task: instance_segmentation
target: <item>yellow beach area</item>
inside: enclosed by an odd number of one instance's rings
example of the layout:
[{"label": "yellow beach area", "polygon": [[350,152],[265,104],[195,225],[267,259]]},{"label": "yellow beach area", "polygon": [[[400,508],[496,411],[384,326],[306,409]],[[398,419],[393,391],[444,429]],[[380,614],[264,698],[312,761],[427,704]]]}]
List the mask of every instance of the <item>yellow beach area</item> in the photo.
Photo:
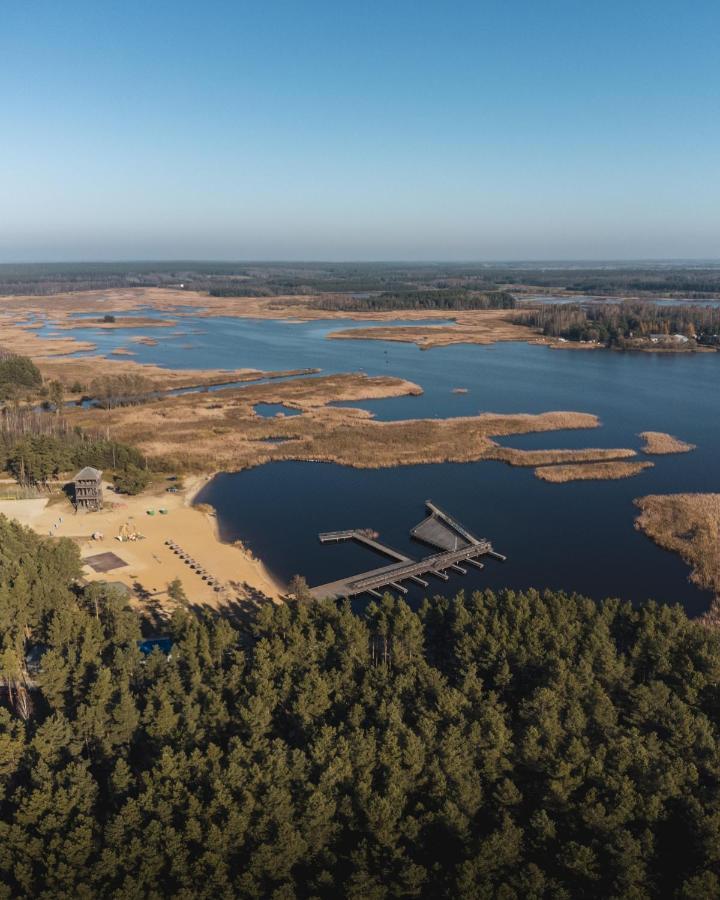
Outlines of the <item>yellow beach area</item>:
[{"label": "yellow beach area", "polygon": [[[207,475],[186,479],[184,487],[176,493],[167,493],[164,484],[153,486],[138,496],[116,495],[104,484],[104,508],[99,512],[77,513],[68,501],[48,504],[43,500],[17,500],[0,502],[0,512],[31,527],[41,535],[73,538],[79,545],[84,564],[83,573],[88,581],[121,582],[133,591],[132,605],[142,608],[146,604],[170,610],[176,603],[168,597],[167,587],[175,578],[180,579],[189,603],[218,609],[249,599],[278,599],[284,588],[246,548],[219,540],[216,518],[209,510],[192,507],[193,499],[207,479]],[[121,532],[136,539],[117,540]],[[167,541],[172,541],[180,553],[168,545]]]}]

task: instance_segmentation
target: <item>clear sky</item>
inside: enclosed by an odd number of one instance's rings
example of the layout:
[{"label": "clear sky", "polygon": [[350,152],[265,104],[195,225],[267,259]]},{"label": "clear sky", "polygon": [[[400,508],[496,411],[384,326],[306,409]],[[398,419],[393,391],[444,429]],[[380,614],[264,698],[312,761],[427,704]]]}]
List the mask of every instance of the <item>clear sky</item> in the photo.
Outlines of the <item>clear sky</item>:
[{"label": "clear sky", "polygon": [[1,0],[0,5],[0,261],[120,259],[425,259],[720,258],[720,4],[715,0],[500,0],[465,2],[430,0],[254,0]]}]

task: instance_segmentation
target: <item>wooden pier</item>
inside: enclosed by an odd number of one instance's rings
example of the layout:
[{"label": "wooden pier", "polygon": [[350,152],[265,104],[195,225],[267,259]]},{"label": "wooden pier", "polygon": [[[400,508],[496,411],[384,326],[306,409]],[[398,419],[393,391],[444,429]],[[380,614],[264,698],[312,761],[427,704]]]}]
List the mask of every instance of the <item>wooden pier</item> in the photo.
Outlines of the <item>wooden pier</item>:
[{"label": "wooden pier", "polygon": [[[431,514],[410,531],[411,536],[417,540],[439,549],[450,550],[469,545],[490,544],[486,539],[476,537],[454,518],[444,511],[430,500],[426,500],[426,506]],[[486,554],[504,562],[507,557],[491,548]],[[482,569],[483,564],[468,558],[468,563]]]},{"label": "wooden pier", "polygon": [[382,555],[387,556],[400,562],[410,561],[411,558],[376,540],[368,536],[369,529],[358,529],[354,530],[339,531],[320,533],[318,536],[321,543],[327,543],[353,540],[366,546]]},{"label": "wooden pier", "polygon": [[418,561],[369,536],[369,530],[357,529],[320,533],[321,544],[353,540],[392,560],[390,564],[362,573],[312,588],[312,596],[319,598],[349,598],[366,593],[378,598],[382,596],[381,589],[390,589],[406,595],[409,589],[401,583],[407,580],[426,588],[430,585],[422,576],[432,576],[447,581],[449,577],[446,569],[464,575],[468,573],[461,563],[481,569],[485,566],[477,557],[490,556],[503,561],[506,557],[496,552],[488,540],[477,538],[455,519],[428,500],[426,504],[430,515],[409,532],[413,538],[435,548],[436,552]]}]

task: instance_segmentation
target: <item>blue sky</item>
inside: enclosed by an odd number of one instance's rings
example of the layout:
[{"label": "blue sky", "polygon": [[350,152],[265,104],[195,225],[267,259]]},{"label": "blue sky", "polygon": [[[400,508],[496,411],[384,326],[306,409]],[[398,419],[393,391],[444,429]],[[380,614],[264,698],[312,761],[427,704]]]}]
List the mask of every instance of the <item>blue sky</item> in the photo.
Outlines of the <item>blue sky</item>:
[{"label": "blue sky", "polygon": [[720,4],[713,2],[521,0],[498,2],[341,2],[106,0],[4,0],[0,10],[0,261],[83,259],[427,259],[720,258]]}]

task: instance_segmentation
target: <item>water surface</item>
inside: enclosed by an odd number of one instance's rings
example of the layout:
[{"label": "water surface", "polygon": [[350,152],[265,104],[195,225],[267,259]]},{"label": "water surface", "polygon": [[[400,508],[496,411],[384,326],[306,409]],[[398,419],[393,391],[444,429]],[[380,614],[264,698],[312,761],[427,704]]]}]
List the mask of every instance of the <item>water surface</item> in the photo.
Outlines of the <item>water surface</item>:
[{"label": "water surface", "polygon": [[328,320],[306,323],[182,316],[177,329],[149,328],[157,347],[127,344],[139,330],[78,328],[66,333],[96,341],[104,354],[119,346],[133,346],[136,361],[177,368],[255,368],[275,371],[317,366],[327,373],[356,371],[405,377],[423,387],[423,395],[348,404],[368,409],[380,420],[568,410],[598,414],[601,428],[507,437],[499,442],[518,448],[640,447],[639,431],[666,431],[699,446],[694,453],[653,458],[656,466],[633,478],[616,482],[583,482],[553,485],[535,479],[531,470],[490,462],[415,466],[381,470],[361,470],[326,464],[283,462],[213,479],[198,499],[217,507],[221,532],[229,541],[240,537],[284,580],[300,572],[314,585],[382,564],[376,556],[354,545],[320,546],[318,531],[358,527],[374,527],[386,541],[413,556],[428,552],[410,541],[407,531],[424,516],[423,501],[430,497],[510,557],[504,564],[489,560],[485,570],[432,585],[436,591],[491,586],[563,588],[596,597],[619,596],[637,602],[650,598],[683,604],[694,615],[707,607],[710,597],[687,582],[688,569],[677,556],[659,549],[634,528],[633,498],[646,494],[686,491],[720,491],[720,354],[668,354],[559,350],[517,342],[488,346],[458,345],[423,351],[414,345],[392,342],[326,339],[330,331],[367,326],[368,322]]},{"label": "water surface", "polygon": [[254,406],[254,411],[260,416],[266,418],[271,418],[279,416],[293,416],[301,414],[301,410],[291,408],[279,403],[259,403]]},{"label": "water surface", "polygon": [[[302,573],[313,586],[383,565],[387,561],[355,544],[320,545],[316,535],[321,531],[368,527],[379,530],[382,541],[418,559],[432,551],[411,539],[408,531],[425,516],[424,501],[427,497],[454,515],[479,537],[488,537],[498,551],[509,556],[505,563],[489,559],[482,573],[470,568],[467,576],[452,575],[447,585],[429,577],[431,594],[487,587],[523,589],[531,587],[575,591],[600,599],[618,595],[635,603],[651,598],[664,602],[682,602],[692,615],[704,611],[709,598],[687,582],[687,568],[679,558],[660,549],[634,528],[633,497],[652,489],[644,472],[634,480],[551,485],[534,478],[532,470],[514,469],[496,462],[412,466],[371,471],[318,463],[279,462],[238,474],[219,474],[197,498],[216,507],[223,539],[246,541],[274,572],[286,579]],[[409,599],[420,600],[425,591],[413,587]]]}]

